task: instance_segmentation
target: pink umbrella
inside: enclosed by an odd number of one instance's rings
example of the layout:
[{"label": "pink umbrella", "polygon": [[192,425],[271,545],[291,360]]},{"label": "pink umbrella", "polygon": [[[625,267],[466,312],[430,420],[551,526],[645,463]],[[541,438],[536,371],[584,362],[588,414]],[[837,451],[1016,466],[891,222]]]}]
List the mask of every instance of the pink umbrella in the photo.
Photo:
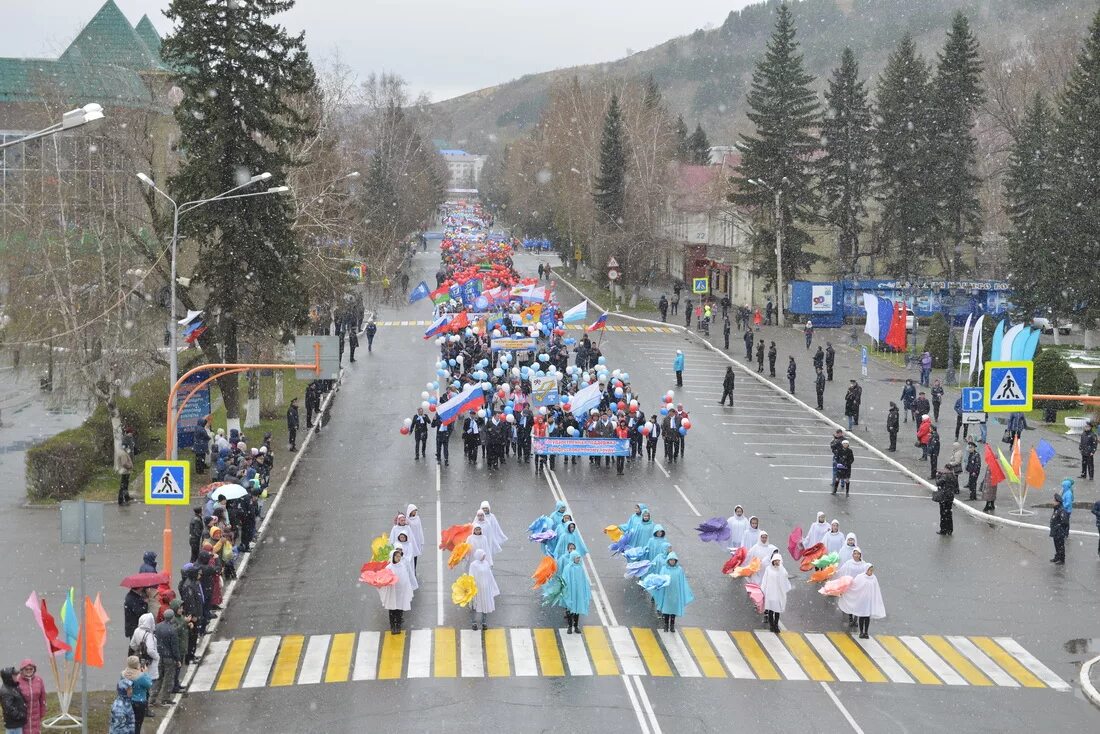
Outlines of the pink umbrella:
[{"label": "pink umbrella", "polygon": [[763,613],[764,609],[764,595],[758,584],[745,583],[745,589],[750,599],[754,604],[758,613]]},{"label": "pink umbrella", "polygon": [[800,560],[803,554],[802,539],[803,538],[801,526],[796,526],[789,536],[787,546],[790,554],[794,560]]}]

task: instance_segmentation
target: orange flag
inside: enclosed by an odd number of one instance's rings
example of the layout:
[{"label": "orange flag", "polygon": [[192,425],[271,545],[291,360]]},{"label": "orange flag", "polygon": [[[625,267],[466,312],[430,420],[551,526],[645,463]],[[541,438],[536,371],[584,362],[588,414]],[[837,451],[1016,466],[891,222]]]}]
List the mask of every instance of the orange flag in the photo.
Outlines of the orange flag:
[{"label": "orange flag", "polygon": [[1020,450],[1020,446],[1019,437],[1016,437],[1013,443],[1012,451],[1010,460],[1011,466],[1017,477],[1021,476],[1021,470],[1022,458]]},{"label": "orange flag", "polygon": [[82,662],[85,644],[84,637],[87,632],[87,664],[93,667],[103,668],[104,663],[103,654],[106,638],[106,624],[108,620],[98,596],[95,605],[87,595],[84,600],[84,624],[77,641],[74,658]]},{"label": "orange flag", "polygon": [[1045,471],[1034,447],[1030,451],[1026,478],[1026,482],[1029,487],[1038,489],[1042,487],[1045,482]]}]

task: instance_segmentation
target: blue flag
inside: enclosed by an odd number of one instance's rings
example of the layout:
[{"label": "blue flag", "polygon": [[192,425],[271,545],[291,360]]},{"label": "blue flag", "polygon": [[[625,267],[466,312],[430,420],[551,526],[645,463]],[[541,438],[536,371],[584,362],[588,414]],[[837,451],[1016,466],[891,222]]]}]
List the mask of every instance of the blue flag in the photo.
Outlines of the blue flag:
[{"label": "blue flag", "polygon": [[1057,454],[1053,446],[1044,439],[1040,439],[1035,447],[1035,451],[1040,463],[1043,467]]},{"label": "blue flag", "polygon": [[428,297],[430,291],[426,281],[421,281],[410,293],[408,299],[408,303],[412,304],[419,300]]}]

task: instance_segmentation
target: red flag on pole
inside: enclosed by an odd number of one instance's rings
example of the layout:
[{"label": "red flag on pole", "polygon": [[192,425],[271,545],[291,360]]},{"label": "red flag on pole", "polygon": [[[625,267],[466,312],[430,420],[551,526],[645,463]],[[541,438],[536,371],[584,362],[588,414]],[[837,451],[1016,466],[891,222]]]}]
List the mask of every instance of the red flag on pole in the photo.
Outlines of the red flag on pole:
[{"label": "red flag on pole", "polygon": [[904,352],[907,345],[906,317],[907,313],[904,302],[895,302],[892,319],[885,339],[885,343],[900,352]]},{"label": "red flag on pole", "polygon": [[989,443],[985,444],[985,462],[989,472],[989,483],[996,485],[1004,481],[1006,476],[1000,465],[998,460],[993,451]]},{"label": "red flag on pole", "polygon": [[59,639],[60,634],[55,620],[48,611],[45,599],[41,599],[41,611],[43,630],[47,640],[51,654],[70,651],[71,647]]}]

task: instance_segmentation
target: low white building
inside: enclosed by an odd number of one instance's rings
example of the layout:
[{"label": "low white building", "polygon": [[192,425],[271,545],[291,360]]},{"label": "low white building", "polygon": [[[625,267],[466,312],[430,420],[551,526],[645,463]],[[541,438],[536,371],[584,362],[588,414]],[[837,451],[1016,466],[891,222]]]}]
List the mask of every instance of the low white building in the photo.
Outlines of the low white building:
[{"label": "low white building", "polygon": [[447,166],[450,174],[449,189],[476,189],[480,179],[480,173],[488,156],[469,153],[460,149],[444,149],[440,152]]}]

